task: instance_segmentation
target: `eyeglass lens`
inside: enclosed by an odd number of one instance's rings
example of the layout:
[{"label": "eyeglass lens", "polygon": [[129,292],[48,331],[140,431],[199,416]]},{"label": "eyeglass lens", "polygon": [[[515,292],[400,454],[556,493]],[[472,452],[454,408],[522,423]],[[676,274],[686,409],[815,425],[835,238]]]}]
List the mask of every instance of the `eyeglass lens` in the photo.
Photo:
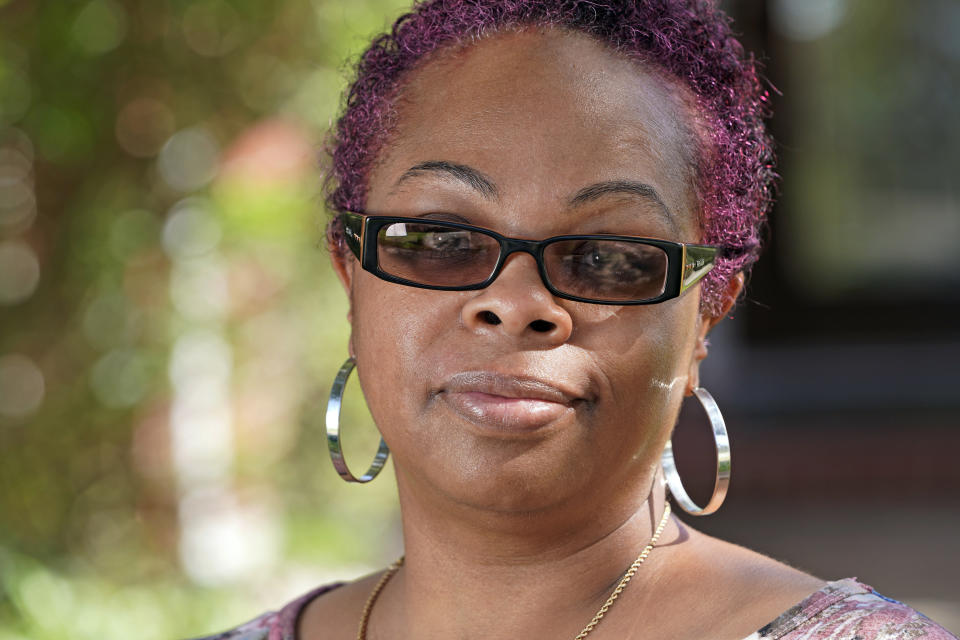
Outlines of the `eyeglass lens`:
[{"label": "eyeglass lens", "polygon": [[[635,241],[588,238],[555,241],[544,247],[543,258],[544,268],[551,285],[557,290],[576,297],[607,301],[637,301],[655,298],[663,293],[666,280],[668,259],[666,253],[658,247]],[[381,270],[393,276],[424,285],[454,287],[475,285],[483,282],[491,276],[499,259],[500,245],[496,238],[481,232],[427,223],[397,222],[380,228],[377,239],[378,262]]]}]

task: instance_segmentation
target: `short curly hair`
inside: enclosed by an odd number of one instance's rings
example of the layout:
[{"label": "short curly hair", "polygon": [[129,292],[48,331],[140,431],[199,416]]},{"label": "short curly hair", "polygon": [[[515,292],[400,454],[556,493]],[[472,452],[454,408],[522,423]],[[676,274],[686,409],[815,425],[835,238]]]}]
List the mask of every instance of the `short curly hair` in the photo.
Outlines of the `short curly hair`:
[{"label": "short curly hair", "polygon": [[[332,163],[326,177],[327,207],[332,211],[364,211],[368,176],[395,121],[395,99],[412,69],[436,51],[508,30],[529,26],[558,28],[587,34],[605,45],[675,79],[692,92],[705,135],[701,135],[694,171],[703,241],[732,248],[702,283],[701,307],[716,316],[724,303],[726,283],[738,272],[747,272],[759,255],[761,230],[772,201],[776,178],[772,141],[764,125],[769,114],[769,93],[759,75],[757,64],[732,34],[729,18],[710,0],[421,0],[395,22],[391,30],[375,38],[357,63],[355,79],[347,91],[342,112],[327,144]],[[333,251],[342,251],[342,232],[336,220],[328,228],[328,240]]]}]

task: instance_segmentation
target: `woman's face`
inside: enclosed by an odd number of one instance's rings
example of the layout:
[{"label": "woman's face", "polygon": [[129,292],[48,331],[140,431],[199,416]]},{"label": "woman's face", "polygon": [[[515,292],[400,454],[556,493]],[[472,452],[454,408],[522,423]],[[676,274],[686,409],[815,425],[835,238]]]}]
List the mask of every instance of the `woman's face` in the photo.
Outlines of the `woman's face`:
[{"label": "woman's face", "polygon": [[[512,254],[495,283],[480,291],[450,292],[411,288],[383,281],[362,270],[352,256],[337,266],[350,295],[353,350],[366,400],[395,460],[401,490],[486,510],[526,511],[595,502],[600,495],[648,487],[685,391],[694,384],[709,319],[700,317],[697,291],[663,303],[646,306],[601,306],[554,298],[543,285],[531,255]],[[566,234],[622,234],[689,242],[699,241],[690,171],[690,141],[681,120],[687,111],[674,88],[586,37],[563,32],[527,30],[488,38],[459,51],[445,53],[416,71],[398,101],[398,124],[369,179],[368,214],[436,217],[484,227],[514,238],[537,239]]]}]

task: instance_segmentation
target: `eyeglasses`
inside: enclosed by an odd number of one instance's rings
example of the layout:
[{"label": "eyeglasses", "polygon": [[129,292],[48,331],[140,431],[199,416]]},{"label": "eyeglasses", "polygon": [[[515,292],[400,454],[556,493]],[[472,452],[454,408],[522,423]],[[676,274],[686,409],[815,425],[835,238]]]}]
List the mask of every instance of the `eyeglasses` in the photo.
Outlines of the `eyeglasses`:
[{"label": "eyeglasses", "polygon": [[458,291],[483,289],[496,279],[509,255],[524,251],[535,258],[543,284],[552,294],[561,298],[598,304],[635,305],[659,303],[679,296],[703,278],[715,265],[716,259],[726,252],[722,247],[616,235],[576,235],[558,236],[539,241],[510,238],[480,227],[432,219],[369,215],[346,211],[339,214],[344,226],[346,243],[365,270],[386,281],[427,289]]}]

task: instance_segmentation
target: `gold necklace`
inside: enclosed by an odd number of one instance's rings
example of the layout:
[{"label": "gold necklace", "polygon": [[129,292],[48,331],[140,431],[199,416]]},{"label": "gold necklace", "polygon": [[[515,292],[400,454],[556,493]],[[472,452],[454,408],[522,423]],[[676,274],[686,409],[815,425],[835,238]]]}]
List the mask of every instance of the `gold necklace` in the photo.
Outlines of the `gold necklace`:
[{"label": "gold necklace", "polygon": [[[583,640],[589,635],[612,606],[656,545],[668,521],[670,513],[670,503],[665,503],[663,515],[650,541],[636,559],[627,570],[607,600],[584,628],[573,640]],[[366,640],[366,633],[370,616],[374,605],[382,591],[390,580],[399,570],[405,561],[402,556],[390,566],[380,579],[370,594],[362,612],[358,631],[357,640]]]}]

